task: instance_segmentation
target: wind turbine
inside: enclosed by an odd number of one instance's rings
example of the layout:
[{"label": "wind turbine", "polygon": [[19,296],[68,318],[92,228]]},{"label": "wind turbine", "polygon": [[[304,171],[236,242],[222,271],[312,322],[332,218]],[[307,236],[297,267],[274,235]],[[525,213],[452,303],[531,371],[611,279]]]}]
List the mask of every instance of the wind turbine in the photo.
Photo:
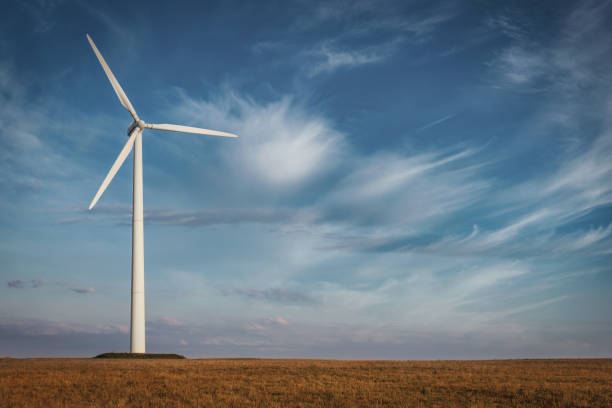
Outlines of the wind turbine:
[{"label": "wind turbine", "polygon": [[143,210],[142,146],[142,133],[145,128],[151,129],[237,138],[235,134],[187,126],[168,124],[149,124],[140,119],[120,85],[88,33],[87,38],[120,102],[129,112],[133,118],[133,122],[129,126],[127,131],[129,138],[102,183],[89,206],[89,211],[93,208],[125,160],[132,149],[134,149],[133,182],[132,248],[132,270],[131,303],[130,353],[145,353],[145,313],[144,280]]}]

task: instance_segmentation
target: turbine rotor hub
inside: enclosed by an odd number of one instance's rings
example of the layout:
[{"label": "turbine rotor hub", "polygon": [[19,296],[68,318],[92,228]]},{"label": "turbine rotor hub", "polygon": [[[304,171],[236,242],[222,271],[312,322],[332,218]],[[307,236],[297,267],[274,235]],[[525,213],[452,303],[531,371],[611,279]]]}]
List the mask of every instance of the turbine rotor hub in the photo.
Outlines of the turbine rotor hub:
[{"label": "turbine rotor hub", "polygon": [[145,129],[146,124],[143,120],[137,119],[139,120],[134,120],[130,125],[127,132],[128,136],[130,136],[133,131],[137,128],[139,128],[141,131]]}]

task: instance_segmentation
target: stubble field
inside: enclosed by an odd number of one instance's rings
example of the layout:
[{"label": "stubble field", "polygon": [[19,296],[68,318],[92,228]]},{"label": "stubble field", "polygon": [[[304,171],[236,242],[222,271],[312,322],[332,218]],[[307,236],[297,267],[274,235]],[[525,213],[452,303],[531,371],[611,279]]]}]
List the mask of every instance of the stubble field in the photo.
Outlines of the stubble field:
[{"label": "stubble field", "polygon": [[612,407],[612,359],[568,360],[424,361],[355,361],[243,359],[135,360],[64,359],[0,359],[0,407],[122,407],[126,406],[159,407],[459,407]]}]

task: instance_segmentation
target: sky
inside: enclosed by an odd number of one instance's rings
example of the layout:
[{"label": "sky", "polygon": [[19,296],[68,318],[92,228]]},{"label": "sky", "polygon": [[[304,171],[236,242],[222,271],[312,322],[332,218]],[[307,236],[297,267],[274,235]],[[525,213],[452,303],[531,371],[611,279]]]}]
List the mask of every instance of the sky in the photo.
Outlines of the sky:
[{"label": "sky", "polygon": [[125,141],[131,117],[117,99],[85,37],[89,32],[142,119],[150,123],[174,123],[237,133],[238,139],[148,130],[143,133],[147,351],[199,357],[292,357],[354,359],[470,359],[562,357],[612,357],[612,106],[612,3],[608,1],[493,2],[477,1],[92,2],[69,0],[8,1],[0,5],[0,356],[91,356],[106,351],[129,351],[131,245],[132,155],[127,160],[92,212],[86,209]]}]

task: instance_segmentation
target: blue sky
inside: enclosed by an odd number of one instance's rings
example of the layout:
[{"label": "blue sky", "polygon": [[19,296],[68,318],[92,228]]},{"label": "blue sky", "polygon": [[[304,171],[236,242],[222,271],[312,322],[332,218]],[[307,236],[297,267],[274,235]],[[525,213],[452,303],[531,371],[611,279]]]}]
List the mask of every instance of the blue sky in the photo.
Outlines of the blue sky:
[{"label": "blue sky", "polygon": [[84,35],[90,33],[141,117],[147,122],[191,125],[238,133],[238,140],[146,130],[143,141],[144,172],[147,345],[149,352],[176,352],[192,357],[230,356],[412,359],[611,356],[612,264],[612,6],[611,2],[505,2],[502,7],[486,2],[244,2],[99,3],[43,1],[3,3],[0,23],[0,356],[82,356],[129,349],[132,163],[128,159],[92,212],[86,208],[124,143],[131,117],[119,104]]}]

